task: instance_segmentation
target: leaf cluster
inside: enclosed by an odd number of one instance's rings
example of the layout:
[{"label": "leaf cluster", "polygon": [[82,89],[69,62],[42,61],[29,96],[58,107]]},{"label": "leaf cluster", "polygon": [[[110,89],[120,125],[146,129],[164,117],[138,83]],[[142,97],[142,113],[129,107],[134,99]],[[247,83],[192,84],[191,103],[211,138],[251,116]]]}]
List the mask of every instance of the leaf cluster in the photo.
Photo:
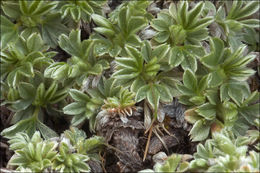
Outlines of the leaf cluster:
[{"label": "leaf cluster", "polygon": [[149,173],[162,172],[182,172],[186,171],[189,165],[189,163],[185,161],[184,162],[182,161],[183,155],[176,154],[172,154],[165,159],[163,163],[158,162],[154,165],[154,169],[153,170],[149,169],[144,169],[146,170],[139,171],[139,173],[146,173],[151,172]]},{"label": "leaf cluster", "polygon": [[61,172],[90,172],[90,168],[87,162],[91,159],[99,160],[97,153],[101,148],[104,142],[102,138],[96,136],[86,139],[86,134],[82,131],[76,128],[71,128],[70,130],[66,130],[61,137],[60,141],[52,139],[47,140],[43,140],[37,130],[31,138],[25,133],[18,133],[10,138],[9,142],[10,144],[10,149],[14,150],[15,153],[12,157],[8,163],[9,166],[15,166],[16,169],[21,171],[25,170],[29,170],[33,172],[42,172],[48,170],[55,170]]},{"label": "leaf cluster", "polygon": [[[258,97],[259,93],[256,91],[251,94],[249,87],[246,81],[255,71],[245,66],[250,62],[254,60],[255,56],[251,55],[246,56],[243,54],[245,46],[241,46],[240,48],[233,52],[229,49],[224,47],[224,43],[220,39],[212,38],[210,42],[212,52],[201,58],[202,65],[206,67],[207,73],[200,77],[198,76],[190,70],[185,70],[183,77],[183,84],[177,84],[177,89],[181,92],[180,99],[181,103],[191,106],[190,110],[187,110],[185,116],[186,120],[194,125],[190,132],[191,138],[195,141],[205,140],[209,134],[210,129],[214,131],[216,127],[220,128],[224,127],[230,127],[236,135],[243,135],[249,126],[249,124],[253,124],[254,120],[259,117],[259,112],[258,108],[260,103],[254,104]],[[243,130],[238,128],[243,127]]]},{"label": "leaf cluster", "polygon": [[[45,43],[46,43],[52,47],[56,47],[57,43],[57,35],[67,32],[67,29],[61,20],[59,12],[56,9],[60,1],[43,1],[43,0],[31,2],[31,1],[22,0],[20,1],[6,1],[1,4],[1,8],[6,16],[1,15],[1,34],[3,38],[0,45],[4,48],[8,42],[13,42],[17,40],[20,33],[23,37],[27,37],[34,33],[40,33]],[[15,20],[15,24],[11,21]]]},{"label": "leaf cluster", "polygon": [[67,62],[56,62],[51,64],[44,72],[45,77],[51,78],[57,80],[63,80],[67,79],[76,80],[78,85],[82,85],[86,79],[90,76],[101,76],[103,71],[109,68],[109,62],[105,59],[98,58],[94,50],[96,45],[93,45],[93,40],[87,40],[81,41],[81,35],[80,30],[72,30],[68,36],[62,34],[59,39],[59,46],[72,57]]},{"label": "leaf cluster", "polygon": [[60,17],[64,18],[68,16],[69,16],[69,18],[74,20],[76,22],[80,22],[80,20],[84,21],[85,22],[89,22],[92,14],[98,14],[102,15],[102,7],[106,2],[106,0],[92,1],[85,1],[75,0],[77,1],[71,0],[68,0],[61,2],[61,8],[60,8],[62,16]]},{"label": "leaf cluster", "polygon": [[222,172],[227,172],[231,171],[236,172],[253,172],[259,170],[259,154],[254,151],[249,151],[249,155],[247,154],[248,148],[247,144],[250,142],[246,136],[242,137],[235,138],[234,134],[225,130],[220,132],[214,133],[213,138],[206,141],[205,145],[199,144],[197,147],[197,151],[194,155],[195,159],[191,161],[189,166],[189,170],[194,171]]},{"label": "leaf cluster", "polygon": [[[125,46],[128,45],[135,46],[140,46],[141,41],[139,37],[136,33],[140,31],[147,24],[147,20],[142,14],[136,15],[134,14],[135,10],[132,10],[131,6],[127,6],[118,7],[118,21],[116,24],[110,21],[114,19],[107,19],[102,16],[94,14],[93,13],[92,18],[98,27],[95,27],[94,30],[97,34],[92,35],[91,37],[97,44],[96,50],[97,54],[101,56],[101,55],[108,54],[112,57],[116,57],[116,56],[125,54]],[[145,8],[145,6],[142,7]]]}]

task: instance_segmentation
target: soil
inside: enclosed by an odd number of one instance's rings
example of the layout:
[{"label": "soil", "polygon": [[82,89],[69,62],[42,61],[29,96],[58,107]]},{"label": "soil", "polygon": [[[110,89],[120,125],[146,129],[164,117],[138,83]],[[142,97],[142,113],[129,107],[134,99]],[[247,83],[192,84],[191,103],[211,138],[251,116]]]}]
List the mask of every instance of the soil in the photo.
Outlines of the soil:
[{"label": "soil", "polygon": [[[190,154],[194,154],[197,144],[190,141],[188,135],[188,131],[182,128],[176,128],[171,124],[167,129],[173,136],[169,135],[165,133],[161,137],[165,143],[168,149],[164,148],[163,144],[155,134],[152,135],[150,143],[148,150],[148,154],[144,162],[143,158],[147,140],[148,138],[146,133],[145,135],[145,129],[143,123],[143,112],[135,112],[134,115],[129,118],[127,123],[123,123],[119,118],[111,118],[107,124],[104,125],[98,133],[98,135],[103,136],[109,144],[117,149],[110,149],[106,150],[104,159],[105,161],[105,168],[107,172],[137,172],[143,169],[151,168],[154,164],[152,158],[153,155],[161,151],[163,151],[169,154],[173,153]],[[176,118],[171,117],[166,115],[169,124],[177,123]],[[182,112],[182,117],[184,112]],[[172,110],[173,112],[176,110]]]},{"label": "soil", "polygon": [[[13,153],[14,152],[10,151],[8,146],[7,139],[3,138],[0,134],[0,164],[0,168],[2,168],[6,167],[8,161],[11,157]],[[1,106],[0,109],[0,131],[1,131],[8,126],[10,119],[11,111],[6,108],[5,106]]]}]

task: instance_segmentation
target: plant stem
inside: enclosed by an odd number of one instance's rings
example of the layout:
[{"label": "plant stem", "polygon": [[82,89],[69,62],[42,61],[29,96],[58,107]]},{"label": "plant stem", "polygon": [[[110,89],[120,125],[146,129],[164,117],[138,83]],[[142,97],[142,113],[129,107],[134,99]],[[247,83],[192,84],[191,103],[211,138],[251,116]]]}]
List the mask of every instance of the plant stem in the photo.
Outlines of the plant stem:
[{"label": "plant stem", "polygon": [[148,138],[147,141],[145,150],[144,154],[143,161],[145,161],[147,154],[150,142],[150,141],[152,134],[153,130],[153,126],[151,126],[149,130]]},{"label": "plant stem", "polygon": [[33,114],[33,118],[35,121],[38,120],[38,116],[40,109],[39,105],[38,107],[37,105],[36,107]]}]

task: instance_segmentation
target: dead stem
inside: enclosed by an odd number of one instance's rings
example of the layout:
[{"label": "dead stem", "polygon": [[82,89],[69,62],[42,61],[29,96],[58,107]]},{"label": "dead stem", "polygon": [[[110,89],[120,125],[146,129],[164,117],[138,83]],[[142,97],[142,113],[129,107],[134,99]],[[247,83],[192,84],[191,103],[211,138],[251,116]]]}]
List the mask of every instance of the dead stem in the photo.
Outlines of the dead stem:
[{"label": "dead stem", "polygon": [[155,119],[154,117],[150,125],[149,124],[149,129],[148,127],[144,133],[145,134],[150,130],[154,123]]},{"label": "dead stem", "polygon": [[163,145],[167,152],[168,155],[169,153],[169,151],[167,146],[165,142],[157,132],[158,129],[154,129],[153,131],[155,135],[156,135]]},{"label": "dead stem", "polygon": [[112,149],[122,154],[123,154],[123,152],[115,147],[113,147],[113,146],[106,143],[103,145],[107,146],[107,147]]},{"label": "dead stem", "polygon": [[165,127],[163,123],[161,126],[166,133],[170,136],[174,137],[177,141],[179,144],[179,141],[177,137],[173,134],[168,131]]},{"label": "dead stem", "polygon": [[105,162],[104,155],[106,154],[105,152],[103,156],[101,156],[101,152],[99,152],[100,157],[101,159],[101,163],[102,169],[104,173],[108,173],[107,172],[105,168]]},{"label": "dead stem", "polygon": [[144,154],[143,161],[145,161],[147,154],[149,146],[152,133],[153,129],[153,127],[152,125],[149,129],[149,133],[147,141],[145,150]]}]

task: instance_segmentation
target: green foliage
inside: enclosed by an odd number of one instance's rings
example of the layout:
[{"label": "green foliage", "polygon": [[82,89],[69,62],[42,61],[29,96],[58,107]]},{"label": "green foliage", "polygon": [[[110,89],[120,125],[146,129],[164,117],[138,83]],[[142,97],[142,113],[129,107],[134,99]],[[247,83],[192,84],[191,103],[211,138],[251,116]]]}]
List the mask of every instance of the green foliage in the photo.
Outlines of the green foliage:
[{"label": "green foliage", "polygon": [[[253,37],[250,38],[252,38],[256,36],[259,32],[256,33],[253,28],[257,28],[259,25],[259,19],[252,18],[252,15],[256,13],[259,9],[259,3],[256,1],[251,1],[250,3],[246,3],[246,1],[233,1],[233,2],[229,4],[226,2],[227,11],[224,6],[221,6],[217,11],[215,19],[216,23],[222,28],[224,29],[224,35],[227,36],[227,40],[233,50],[236,50],[242,43],[243,42],[248,42],[248,38],[244,36],[250,34],[247,32],[251,32],[255,33]],[[253,44],[256,44],[257,41],[253,41]]]},{"label": "green foliage", "polygon": [[154,170],[148,169],[140,171],[138,172],[141,173],[153,173],[160,172],[164,173],[171,172],[182,172],[186,171],[189,165],[190,164],[186,161],[181,161],[181,160],[183,156],[178,154],[172,154],[171,156],[167,157],[167,159],[163,162],[165,163],[156,163],[154,166]]},{"label": "green foliage", "polygon": [[197,172],[205,171],[210,172],[254,172],[259,170],[259,155],[254,151],[249,151],[249,155],[247,155],[248,147],[247,148],[248,141],[248,137],[240,137],[236,138],[232,133],[225,130],[214,134],[212,139],[207,140],[204,146],[202,144],[198,144],[197,151],[194,155],[195,160],[191,161],[189,166],[189,170]]},{"label": "green foliage", "polygon": [[204,76],[199,80],[197,78],[195,74],[190,70],[185,70],[184,74],[183,75],[183,86],[182,84],[178,84],[176,85],[178,90],[181,92],[181,95],[179,99],[180,103],[182,103],[186,105],[200,105],[204,103],[205,103],[206,99],[205,91],[208,87],[208,83],[209,79],[208,75]]},{"label": "green foliage", "polygon": [[249,62],[253,61],[255,57],[254,55],[250,55],[244,56],[243,54],[246,47],[244,45],[240,47],[235,51],[233,52],[232,53],[230,49],[224,47],[224,45],[223,41],[217,38],[214,38],[210,40],[211,49],[211,53],[201,58],[201,60],[202,64],[208,68],[210,72],[210,80],[209,82],[210,86],[217,86],[221,85],[225,81],[233,80],[240,81],[244,81],[255,72],[255,71],[251,69],[246,67],[246,66]]},{"label": "green foliage", "polygon": [[[99,83],[98,88],[92,89],[88,89],[87,93],[84,93],[78,90],[71,89],[70,96],[76,101],[70,104],[63,108],[64,113],[70,115],[74,115],[70,124],[77,125],[88,119],[95,120],[95,117],[101,108],[110,110],[121,115],[122,120],[125,120],[125,116],[132,116],[132,107],[133,109],[135,104],[134,97],[134,93],[130,92],[119,87],[114,87],[115,83],[113,79],[108,80],[104,81],[103,80]],[[91,127],[95,126],[91,121]]]},{"label": "green foliage", "polygon": [[53,169],[63,172],[90,172],[90,166],[85,162],[91,159],[98,160],[99,160],[99,158],[98,153],[103,145],[104,141],[103,138],[96,136],[86,139],[86,135],[85,132],[74,127],[72,127],[68,130],[64,131],[64,135],[60,144],[59,148],[59,152],[53,163]]},{"label": "green foliage", "polygon": [[23,36],[19,36],[19,37],[15,44],[9,44],[7,48],[1,51],[1,80],[6,81],[9,87],[15,88],[19,82],[25,80],[22,78],[30,78],[34,77],[36,71],[41,72],[54,61],[51,59],[56,53],[52,51],[47,53],[48,46],[45,46],[39,34],[34,33],[29,36],[26,40]]},{"label": "green foliage", "polygon": [[83,122],[87,119],[90,119],[90,129],[94,131],[95,118],[100,109],[105,102],[103,101],[108,98],[112,98],[116,97],[119,98],[119,94],[121,89],[120,87],[115,85],[115,81],[111,78],[107,80],[104,78],[99,82],[97,87],[92,89],[89,88],[86,93],[83,92],[75,89],[71,89],[70,94],[70,96],[76,101],[70,104],[69,104],[63,108],[64,113],[68,115],[73,115],[72,119],[71,124],[75,125],[75,126]]},{"label": "green foliage", "polygon": [[57,147],[58,143],[51,141],[43,141],[40,136],[40,132],[35,132],[31,139],[26,135],[28,134],[18,134],[20,137],[21,142],[17,144],[18,139],[14,139],[17,137],[13,136],[9,142],[13,146],[12,149],[14,149],[15,153],[10,160],[9,159],[8,165],[17,166],[17,169],[20,170],[23,168],[28,168],[34,172],[41,172],[52,165],[52,161],[55,159],[57,152],[55,149]]},{"label": "green foliage", "polygon": [[98,152],[103,148],[104,142],[105,142],[103,138],[99,136],[94,136],[87,139],[86,140],[86,135],[84,131],[78,129],[78,128],[73,127],[69,129],[71,130],[66,130],[64,133],[65,138],[68,139],[69,139],[70,143],[77,152],[77,153],[81,154],[86,155],[91,159],[94,159],[99,160],[99,157]]},{"label": "green foliage", "polygon": [[[117,57],[116,60],[117,67],[116,68],[116,72],[112,75],[117,79],[121,79],[120,83],[144,83],[144,82],[149,80],[153,80],[159,71],[160,70],[160,66],[159,61],[163,59],[168,50],[168,46],[164,45],[161,46],[156,49],[152,50],[151,46],[147,41],[143,47],[141,52],[134,48],[135,47],[128,46],[125,48],[129,56],[125,57]],[[132,90],[136,92],[137,87],[131,85],[132,89]],[[135,82],[135,81],[139,81],[140,82]]]},{"label": "green foliage", "polygon": [[254,103],[260,93],[255,92],[246,98],[242,100],[242,104],[238,105],[230,101],[225,100],[224,102],[221,102],[216,92],[214,97],[214,92],[209,90],[208,93],[213,92],[208,97],[209,102],[188,110],[185,113],[185,119],[190,123],[194,124],[190,132],[191,138],[195,141],[200,141],[206,139],[208,136],[211,129],[211,132],[217,131],[224,127],[228,128],[233,131],[235,135],[244,135],[249,126],[253,124],[255,119],[259,118],[259,103]]},{"label": "green foliage", "polygon": [[70,150],[67,144],[62,142],[59,147],[59,153],[55,159],[53,164],[53,168],[58,171],[61,172],[69,172],[71,173],[76,172],[78,173],[83,171],[86,172],[90,172],[90,170],[89,166],[85,162],[89,160],[89,159],[86,155],[82,155],[77,153],[74,153],[70,152]]},{"label": "green foliage", "polygon": [[21,131],[27,132],[31,137],[37,128],[39,130],[45,138],[56,136],[56,133],[42,123],[44,118],[43,115],[43,109],[53,106],[53,104],[60,102],[66,97],[66,86],[62,90],[59,84],[51,80],[45,79],[42,74],[46,68],[54,62],[51,58],[57,54],[53,51],[47,51],[50,47],[45,45],[39,34],[33,32],[29,37],[23,36],[19,36],[18,40],[12,44],[8,44],[7,48],[1,50],[1,83],[5,86],[2,90],[2,96],[6,101],[2,104],[6,104],[14,113],[10,123],[14,125],[4,130],[2,134],[9,137],[18,132]]},{"label": "green foliage", "polygon": [[[18,133],[12,136],[8,142],[10,143],[10,149],[14,150],[15,153],[12,157],[8,163],[9,166],[15,166],[17,170],[21,171],[38,172],[43,172],[47,170],[53,170],[61,172],[90,172],[90,168],[87,162],[91,159],[99,160],[98,152],[99,152],[104,143],[103,138],[96,136],[86,139],[86,134],[82,131],[76,128],[72,127],[70,130],[66,130],[63,135],[61,135],[60,139],[56,141],[55,139],[43,140],[37,130],[31,138],[25,133]],[[60,140],[60,143],[56,142]]]},{"label": "green foliage", "polygon": [[248,130],[246,136],[250,137],[249,138],[249,142],[250,140],[249,144],[252,145],[253,145],[254,148],[258,151],[260,150],[260,130],[259,132],[260,128],[260,123],[259,119],[256,119],[254,122],[255,127],[256,125],[256,129],[252,130]]},{"label": "green foliage", "polygon": [[76,82],[80,85],[82,85],[84,80],[90,75],[94,75],[96,76],[101,75],[103,71],[109,67],[108,62],[104,59],[100,59],[95,56],[93,41],[91,40],[87,40],[81,41],[81,35],[80,30],[72,30],[69,36],[61,35],[59,39],[59,46],[71,56],[67,63],[63,62],[57,62],[52,64],[46,69],[44,73],[45,77],[49,77],[57,80],[71,78],[76,79]]},{"label": "green foliage", "polygon": [[177,45],[181,45],[189,43],[197,45],[199,41],[204,40],[208,37],[208,33],[206,28],[212,21],[212,17],[206,17],[202,19],[200,17],[205,5],[203,2],[199,2],[192,10],[188,11],[189,5],[187,1],[181,1],[176,5],[172,2],[169,8],[169,11],[162,11],[158,16],[158,18],[152,21],[152,27],[156,29],[159,33],[154,38],[156,42],[162,43],[167,42],[173,46]]},{"label": "green foliage", "polygon": [[125,47],[126,45],[130,45],[135,47],[140,46],[141,41],[139,37],[139,36],[135,34],[142,29],[147,23],[147,20],[142,16],[136,16],[132,15],[132,12],[131,7],[125,6],[127,7],[122,7],[118,13],[118,22],[117,24],[113,24],[110,20],[103,17],[99,15],[94,14],[93,13],[92,18],[97,26],[99,27],[94,28],[95,32],[98,33],[91,36],[91,40],[92,39],[97,43],[96,50],[97,54],[101,56],[101,55],[108,54],[112,57],[115,57],[119,55],[124,55],[125,53]]},{"label": "green foliage", "polygon": [[[155,118],[157,115],[159,101],[166,102],[171,102],[173,97],[174,87],[176,80],[170,75],[174,75],[168,72],[169,66],[163,62],[168,50],[169,49],[167,45],[162,45],[157,47],[153,50],[148,42],[145,42],[144,46],[141,52],[134,48],[135,47],[128,46],[125,48],[128,54],[128,57],[120,57],[116,58],[116,65],[117,63],[116,71],[113,76],[120,84],[124,84],[132,89],[130,90],[136,93],[135,101],[139,102],[146,99],[151,106],[155,113]],[[159,72],[160,68],[163,71]]]},{"label": "green foliage", "polygon": [[120,97],[109,97],[105,100],[104,101],[104,105],[103,103],[102,109],[108,110],[110,112],[118,114],[123,122],[127,123],[127,116],[131,116],[133,111],[132,109],[136,110],[135,109],[134,104],[135,106],[135,102],[134,100],[135,94],[127,90],[125,90],[121,89],[119,96]]},{"label": "green foliage", "polygon": [[197,58],[204,55],[204,51],[201,46],[201,41],[207,39],[208,35],[207,26],[213,22],[212,17],[205,17],[201,19],[202,12],[205,4],[202,2],[198,3],[192,10],[188,11],[189,5],[187,1],[181,1],[176,5],[172,2],[168,10],[163,11],[158,14],[157,18],[153,20],[151,26],[158,32],[153,39],[158,43],[166,43],[170,45],[171,49],[168,56],[170,60],[169,63],[175,67],[181,64],[183,69],[189,69],[193,71],[197,71]]},{"label": "green foliage", "polygon": [[258,45],[259,45],[260,36],[259,35],[259,31],[258,33],[255,29],[251,28],[244,28],[244,32],[242,34],[242,39],[243,37],[242,41],[248,45],[249,51],[249,52],[253,51],[257,51],[259,52],[260,50]]},{"label": "green foliage", "polygon": [[141,1],[125,1],[121,4],[114,10],[110,13],[109,14],[110,20],[114,23],[118,23],[118,19],[121,9],[126,7],[131,15],[132,16],[143,16],[147,19],[150,20],[154,17],[146,10],[151,3],[151,1],[147,0],[143,0]]},{"label": "green foliage", "polygon": [[3,130],[1,134],[8,138],[20,131],[27,132],[31,137],[37,128],[41,132],[44,138],[49,138],[57,135],[56,133],[48,127],[42,123],[44,118],[43,115],[43,109],[50,105],[52,105],[61,101],[67,96],[66,88],[61,89],[56,82],[50,81],[42,81],[36,78],[42,76],[39,73],[36,77],[31,79],[27,82],[21,82],[18,87],[19,88],[11,91],[13,92],[17,92],[17,98],[6,103],[10,105],[10,109],[15,112],[12,118],[11,123],[15,125],[10,127]]},{"label": "green foliage", "polygon": [[[183,76],[183,85],[177,84],[177,88],[181,93],[180,98],[180,102],[186,105],[193,106],[197,105],[196,107],[186,111],[186,120],[194,125],[190,132],[191,138],[195,141],[200,141],[206,139],[210,132],[223,127],[223,126],[231,128],[236,135],[243,135],[248,128],[249,124],[253,124],[255,118],[259,117],[259,112],[257,108],[260,104],[253,104],[253,99],[254,101],[258,94],[257,92],[250,94],[249,86],[246,81],[248,77],[254,74],[254,70],[247,67],[247,64],[254,60],[255,56],[251,55],[244,55],[245,46],[242,46],[234,52],[229,49],[224,47],[223,41],[217,38],[210,39],[211,53],[201,58],[202,65],[205,66],[209,73],[202,76],[199,83],[196,74],[186,70]],[[252,105],[248,104],[250,101]]]},{"label": "green foliage", "polygon": [[75,126],[81,123],[86,119],[88,119],[92,117],[96,112],[97,110],[101,105],[103,101],[99,98],[92,98],[87,94],[75,89],[71,89],[69,93],[71,97],[76,101],[74,102],[69,104],[63,108],[64,113],[68,115],[73,115],[73,117],[71,123],[71,124]]},{"label": "green foliage", "polygon": [[59,2],[57,1],[45,1],[41,0],[32,2],[30,1],[23,0],[19,1],[6,1],[2,3],[1,7],[5,15],[9,17],[16,22],[13,24],[10,20],[3,16],[0,17],[5,22],[1,22],[1,35],[3,35],[3,41],[1,41],[3,48],[7,45],[8,42],[15,41],[18,36],[18,30],[24,37],[28,37],[35,32],[40,33],[45,43],[46,43],[52,47],[56,47],[57,43],[57,39],[60,34],[67,32],[67,29],[61,22],[60,14],[55,10]]},{"label": "green foliage", "polygon": [[[259,71],[257,54],[259,50],[259,22],[258,17],[259,3],[255,1],[227,1],[213,2],[207,1],[153,2],[148,0],[136,1],[124,1],[114,9],[114,2],[100,0],[48,1],[44,0],[30,1],[25,0],[15,1],[3,0],[1,4],[1,19],[0,32],[1,36],[0,75],[1,93],[0,97],[2,109],[8,108],[11,112],[8,118],[4,115],[6,126],[0,134],[9,140],[10,148],[14,153],[8,164],[8,169],[15,169],[20,172],[91,172],[88,162],[100,162],[101,149],[106,145],[104,139],[99,136],[87,137],[84,131],[74,127],[88,123],[91,134],[99,133],[110,124],[121,119],[122,123],[133,122],[134,118],[129,116],[144,115],[137,121],[143,120],[149,140],[154,132],[158,138],[165,133],[170,134],[168,130],[173,125],[168,120],[168,104],[175,104],[173,98],[185,106],[184,119],[193,126],[191,130],[184,128],[188,131],[192,142],[199,142],[194,158],[189,164],[186,155],[173,154],[165,158],[153,157],[155,164],[153,170],[149,169],[140,172],[259,172],[259,152],[260,148],[259,127],[259,92],[255,91],[258,86],[258,81],[255,71]],[[52,125],[66,125],[70,122],[70,130],[65,130],[59,138]],[[175,116],[177,123],[182,117],[176,109]],[[149,142],[147,142],[144,158],[149,150]],[[163,138],[160,140],[166,148]]]},{"label": "green foliage", "polygon": [[235,135],[241,134],[239,135],[245,135],[245,130],[247,130],[250,126],[255,125],[255,121],[259,119],[260,115],[260,113],[259,109],[260,103],[255,102],[258,100],[259,100],[259,92],[255,91],[256,92],[251,93],[248,97],[243,100],[238,109],[238,119],[234,125],[234,126],[232,129]]},{"label": "green foliage", "polygon": [[18,37],[18,26],[13,23],[6,18],[6,17],[1,15],[1,23],[0,27],[1,31],[1,48],[5,48],[7,44],[7,43],[11,43],[15,41]]},{"label": "green foliage", "polygon": [[135,103],[133,99],[134,99],[135,95],[131,92],[130,92],[127,90],[121,90],[120,95],[119,93],[119,98],[115,97],[110,97],[106,99],[108,100],[105,100],[105,104],[102,107],[105,109],[117,108],[124,109],[128,107],[130,107],[134,105]]},{"label": "green foliage", "polygon": [[90,22],[90,16],[95,13],[101,15],[102,15],[102,7],[106,2],[106,0],[90,1],[71,0],[67,0],[60,3],[62,3],[61,11],[62,15],[62,18],[69,16],[76,22],[80,22],[78,21],[82,20],[85,22]]},{"label": "green foliage", "polygon": [[257,19],[248,19],[251,15],[257,12],[259,8],[259,3],[256,1],[252,1],[248,3],[246,3],[242,1],[233,1],[232,5],[227,14],[225,12],[223,7],[220,7],[217,12],[216,19],[217,23],[222,26],[227,34],[228,34],[233,31],[234,32],[241,30],[244,27],[248,27],[252,28],[260,26],[259,25],[259,20]]}]

